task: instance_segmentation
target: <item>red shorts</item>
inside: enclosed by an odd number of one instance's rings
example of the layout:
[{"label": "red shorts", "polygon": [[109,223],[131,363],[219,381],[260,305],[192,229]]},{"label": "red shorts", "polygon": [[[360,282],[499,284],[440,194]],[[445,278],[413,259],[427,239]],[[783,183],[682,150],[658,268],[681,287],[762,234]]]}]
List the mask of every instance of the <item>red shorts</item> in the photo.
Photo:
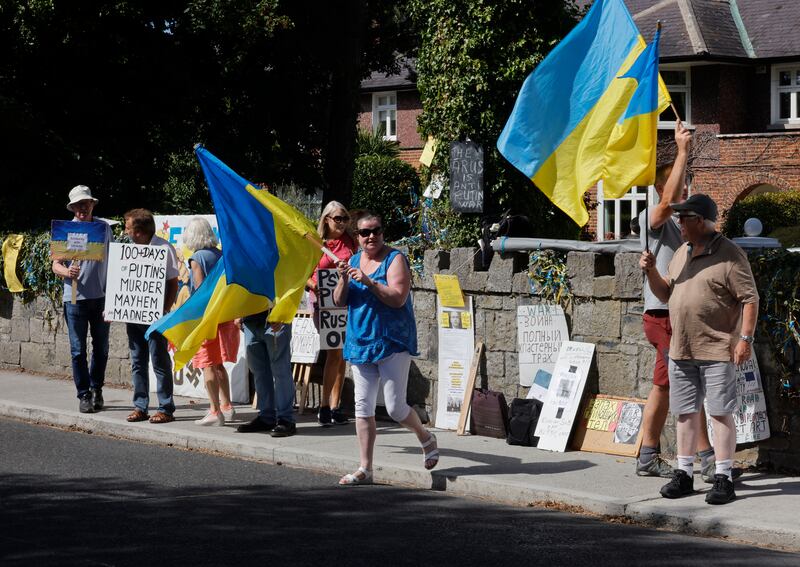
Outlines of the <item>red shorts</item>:
[{"label": "red shorts", "polygon": [[668,366],[670,341],[672,333],[671,325],[668,311],[664,310],[654,311],[643,313],[643,328],[645,335],[648,340],[657,351],[655,362],[653,377],[653,383],[656,385],[669,387]]},{"label": "red shorts", "polygon": [[214,339],[210,339],[205,341],[192,359],[192,367],[199,369],[222,364],[225,362],[236,362],[238,355],[240,336],[240,331],[233,321],[230,321],[219,325],[217,335]]}]

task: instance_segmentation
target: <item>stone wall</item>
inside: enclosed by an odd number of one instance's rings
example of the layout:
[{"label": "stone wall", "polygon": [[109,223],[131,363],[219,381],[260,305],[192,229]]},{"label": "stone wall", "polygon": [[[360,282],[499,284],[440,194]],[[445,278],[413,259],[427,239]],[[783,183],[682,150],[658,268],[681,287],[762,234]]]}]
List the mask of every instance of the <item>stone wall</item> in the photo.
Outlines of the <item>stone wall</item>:
[{"label": "stone wall", "polygon": [[[526,395],[528,389],[519,386],[516,323],[517,306],[541,302],[537,296],[531,295],[528,277],[528,253],[495,254],[488,270],[481,270],[478,251],[470,248],[459,248],[448,252],[431,250],[425,252],[423,274],[414,276],[413,287],[420,356],[413,361],[408,394],[409,402],[422,406],[433,416],[436,406],[438,357],[435,285],[432,276],[437,273],[458,275],[463,290],[474,297],[475,339],[486,343],[485,357],[480,366],[478,385],[503,392],[508,400]],[[623,253],[615,255],[572,252],[567,255],[568,272],[574,299],[565,310],[572,340],[594,342],[597,351],[586,388],[592,392],[646,399],[651,387],[655,351],[643,336],[641,292],[643,277],[638,267],[638,253]],[[0,296],[0,364],[6,367],[53,375],[71,376],[69,345],[61,311],[42,298],[27,306],[7,293]],[[757,334],[756,350],[767,400],[773,438],[758,445],[759,461],[792,471],[800,469],[800,417],[795,406],[778,398],[779,374],[769,349]],[[111,384],[129,384],[130,376],[127,342],[124,324],[112,323],[107,381]],[[674,422],[670,416],[661,441],[665,454],[675,454]]]}]

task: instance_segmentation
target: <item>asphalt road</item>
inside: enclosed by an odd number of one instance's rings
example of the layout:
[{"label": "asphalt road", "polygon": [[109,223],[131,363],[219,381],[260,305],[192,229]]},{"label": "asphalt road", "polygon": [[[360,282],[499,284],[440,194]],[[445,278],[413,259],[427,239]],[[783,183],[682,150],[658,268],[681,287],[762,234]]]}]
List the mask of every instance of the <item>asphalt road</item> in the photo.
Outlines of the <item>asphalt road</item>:
[{"label": "asphalt road", "polygon": [[421,565],[431,566],[632,565],[714,565],[800,565],[799,555],[613,523],[553,511],[503,506],[426,491],[384,486],[337,488],[335,476],[146,444],[135,443],[0,419],[0,566],[205,565],[313,566],[318,567]]}]

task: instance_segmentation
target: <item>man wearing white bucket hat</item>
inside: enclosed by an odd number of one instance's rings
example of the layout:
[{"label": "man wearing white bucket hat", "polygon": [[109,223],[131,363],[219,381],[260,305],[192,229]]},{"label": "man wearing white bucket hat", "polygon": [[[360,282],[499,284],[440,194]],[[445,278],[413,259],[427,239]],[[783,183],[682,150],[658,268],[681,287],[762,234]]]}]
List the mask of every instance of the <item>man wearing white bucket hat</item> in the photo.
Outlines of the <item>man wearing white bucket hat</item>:
[{"label": "man wearing white bucket hat", "polygon": [[[108,356],[110,324],[103,319],[107,263],[95,261],[67,262],[56,260],[52,266],[53,272],[64,280],[63,304],[69,335],[73,375],[79,401],[79,412],[90,413],[101,410],[104,404],[102,393]],[[107,221],[93,216],[93,211],[98,199],[94,198],[88,186],[78,185],[70,191],[67,207],[74,215],[73,221],[82,222],[102,221],[106,223],[105,250],[106,258],[111,237],[111,228]],[[87,338],[90,331],[92,339],[91,365],[87,361]],[[71,302],[73,283],[76,287],[76,303]]]}]

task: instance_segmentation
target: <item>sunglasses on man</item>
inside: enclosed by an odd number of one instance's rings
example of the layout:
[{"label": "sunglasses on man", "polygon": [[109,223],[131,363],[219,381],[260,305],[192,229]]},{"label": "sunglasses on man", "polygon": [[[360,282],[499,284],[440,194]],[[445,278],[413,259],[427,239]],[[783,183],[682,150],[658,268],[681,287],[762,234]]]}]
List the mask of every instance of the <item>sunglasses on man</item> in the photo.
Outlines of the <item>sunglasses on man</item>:
[{"label": "sunglasses on man", "polygon": [[376,227],[374,228],[366,228],[358,229],[356,232],[358,235],[365,238],[371,235],[379,235],[383,233],[383,227]]}]

